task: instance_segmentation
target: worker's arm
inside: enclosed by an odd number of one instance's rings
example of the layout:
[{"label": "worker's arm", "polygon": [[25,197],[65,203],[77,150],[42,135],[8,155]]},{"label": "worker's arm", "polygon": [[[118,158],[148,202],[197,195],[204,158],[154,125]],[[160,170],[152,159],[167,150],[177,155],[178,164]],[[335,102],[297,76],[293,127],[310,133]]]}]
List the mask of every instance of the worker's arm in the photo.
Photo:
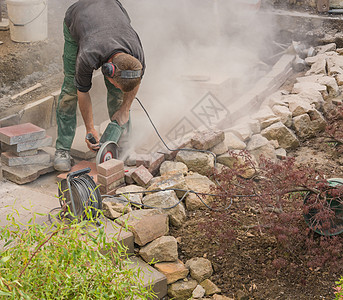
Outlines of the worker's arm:
[{"label": "worker's arm", "polygon": [[128,122],[129,118],[129,113],[132,103],[135,98],[139,88],[139,85],[129,92],[125,92],[123,95],[123,102],[121,106],[117,112],[115,112],[111,118],[112,121],[116,120],[121,126]]},{"label": "worker's arm", "polygon": [[97,149],[97,145],[99,142],[99,137],[97,132],[94,127],[93,115],[92,108],[91,98],[89,92],[83,92],[77,91],[79,107],[86,129],[86,133],[92,133],[97,142],[96,144],[91,144],[86,138],[86,142],[89,149],[94,151]]}]

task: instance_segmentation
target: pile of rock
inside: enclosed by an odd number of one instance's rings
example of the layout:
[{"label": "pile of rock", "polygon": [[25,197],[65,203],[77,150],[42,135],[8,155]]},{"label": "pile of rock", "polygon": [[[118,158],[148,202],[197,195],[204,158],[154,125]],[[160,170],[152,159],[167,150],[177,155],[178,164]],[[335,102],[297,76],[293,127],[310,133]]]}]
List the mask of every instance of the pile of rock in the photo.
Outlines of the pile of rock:
[{"label": "pile of rock", "polygon": [[[8,170],[15,170],[15,168],[27,169],[31,168],[35,168],[38,166],[49,166],[51,163],[51,155],[42,149],[40,148],[51,146],[52,142],[52,138],[46,135],[46,130],[30,123],[21,124],[0,128],[1,154],[1,160],[7,173],[11,172]],[[8,179],[11,179],[10,175]]]}]

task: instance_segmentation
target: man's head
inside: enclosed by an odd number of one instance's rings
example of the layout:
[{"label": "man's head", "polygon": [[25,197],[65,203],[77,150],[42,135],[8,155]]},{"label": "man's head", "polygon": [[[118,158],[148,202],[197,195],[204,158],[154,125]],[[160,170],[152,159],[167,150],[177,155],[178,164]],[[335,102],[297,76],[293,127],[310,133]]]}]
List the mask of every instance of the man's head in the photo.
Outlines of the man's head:
[{"label": "man's head", "polygon": [[127,70],[131,70],[136,71],[142,70],[142,65],[139,60],[132,56],[128,54],[124,53],[119,53],[115,55],[114,55],[112,59],[112,63],[116,66],[116,69],[113,78],[113,80],[120,89],[124,92],[129,92],[135,88],[136,86],[140,84],[141,80],[141,76],[134,78],[122,78],[121,75],[121,71]]}]

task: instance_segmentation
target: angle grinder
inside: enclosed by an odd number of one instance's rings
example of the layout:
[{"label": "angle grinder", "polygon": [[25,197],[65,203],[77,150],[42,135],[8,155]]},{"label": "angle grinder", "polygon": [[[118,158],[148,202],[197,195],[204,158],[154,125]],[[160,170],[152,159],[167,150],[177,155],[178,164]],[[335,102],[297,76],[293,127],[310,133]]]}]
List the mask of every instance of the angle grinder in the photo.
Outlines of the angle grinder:
[{"label": "angle grinder", "polygon": [[[129,130],[129,124],[125,124],[124,126],[120,126],[115,120],[109,123],[100,139],[98,146],[99,146],[96,157],[96,166],[108,160],[118,158],[119,154],[119,149],[118,142],[122,134],[125,130]],[[85,138],[92,144],[96,144],[97,142],[92,134],[88,133]]]}]

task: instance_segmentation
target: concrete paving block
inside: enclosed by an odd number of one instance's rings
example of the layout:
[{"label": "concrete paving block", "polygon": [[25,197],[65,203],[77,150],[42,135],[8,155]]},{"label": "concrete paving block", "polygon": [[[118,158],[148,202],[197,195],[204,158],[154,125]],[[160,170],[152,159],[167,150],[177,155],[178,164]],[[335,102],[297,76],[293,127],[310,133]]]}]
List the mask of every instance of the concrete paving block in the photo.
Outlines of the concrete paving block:
[{"label": "concrete paving block", "polygon": [[45,129],[39,127],[31,123],[26,123],[22,124],[16,125],[0,128],[0,141],[5,143],[9,145],[12,145],[25,142],[44,138],[46,135]]},{"label": "concrete paving block", "polygon": [[133,172],[131,176],[134,181],[138,184],[142,186],[146,186],[153,177],[153,175],[142,165],[141,165],[134,171]]},{"label": "concrete paving block", "polygon": [[124,162],[120,160],[116,159],[110,159],[98,165],[97,168],[98,173],[103,176],[106,177],[110,176],[120,171],[124,170]]},{"label": "concrete paving block", "polygon": [[165,155],[161,153],[153,153],[151,156],[150,165],[148,169],[149,172],[154,176],[158,174],[159,170],[159,169],[161,165],[165,160]]},{"label": "concrete paving block", "polygon": [[122,245],[126,247],[126,252],[129,256],[134,254],[134,238],[133,234],[129,231],[123,230],[123,228],[111,220],[107,219],[108,218],[103,218],[102,221],[104,225],[104,229],[106,236],[107,241],[110,241],[114,239],[118,240]]},{"label": "concrete paving block", "polygon": [[55,171],[53,166],[53,162],[48,163],[50,164],[44,165],[35,165],[19,166],[11,167],[4,165],[2,166],[4,178],[18,184],[25,184],[31,182],[35,180],[42,175],[53,172]]},{"label": "concrete paving block", "polygon": [[126,167],[125,170],[125,176],[124,176],[126,184],[129,185],[134,184],[135,182],[132,178],[132,174],[135,170],[137,168],[133,167]]},{"label": "concrete paving block", "polygon": [[6,127],[10,126],[17,125],[20,123],[20,115],[19,113],[15,113],[8,116],[3,116],[5,117],[0,118],[0,128],[2,127]]},{"label": "concrete paving block", "polygon": [[13,166],[29,165],[36,164],[45,165],[50,163],[51,159],[50,153],[46,153],[44,150],[40,150],[39,149],[38,154],[29,156],[17,156],[13,153],[9,152],[5,152],[1,153],[1,161],[8,166],[12,167]]},{"label": "concrete paving block", "polygon": [[98,183],[104,185],[104,186],[108,186],[114,182],[119,180],[120,179],[124,178],[125,174],[124,170],[121,170],[109,176],[104,176],[100,174],[98,174]]},{"label": "concrete paving block", "polygon": [[121,178],[115,181],[108,185],[102,185],[102,183],[99,187],[101,195],[102,194],[107,194],[112,195],[114,191],[120,187],[121,187],[125,184],[125,180],[124,177]]},{"label": "concrete paving block", "polygon": [[22,123],[30,122],[36,125],[45,129],[51,128],[51,124],[53,109],[54,98],[51,96],[49,96],[29,104],[25,106],[23,110],[23,114],[20,121]]},{"label": "concrete paving block", "polygon": [[85,141],[86,131],[85,125],[81,125],[76,128],[75,136],[73,142],[70,152],[70,154],[74,157],[84,160],[88,160],[95,157],[97,153],[89,149]]},{"label": "concrete paving block", "polygon": [[22,157],[37,155],[38,153],[38,149],[31,149],[33,150],[29,150],[20,152],[12,152],[13,154],[17,156]]},{"label": "concrete paving block", "polygon": [[9,30],[9,19],[5,18],[2,18],[1,22],[0,23],[0,31],[5,31]]},{"label": "concrete paving block", "polygon": [[60,181],[67,178],[67,175],[72,172],[78,171],[86,168],[90,168],[91,169],[89,173],[87,173],[88,175],[92,177],[95,183],[97,183],[97,178],[98,174],[97,170],[96,165],[94,162],[84,161],[80,161],[80,162],[73,166],[69,172],[59,174],[57,177],[58,181]]},{"label": "concrete paving block", "polygon": [[16,144],[17,145],[10,145],[3,143],[1,143],[1,149],[4,151],[12,152],[14,153],[18,153],[27,151],[44,147],[48,147],[52,145],[52,137],[50,136],[46,136],[46,137],[42,139],[38,139],[25,142]]},{"label": "concrete paving block", "polygon": [[152,287],[152,289],[156,294],[158,299],[161,299],[167,295],[167,280],[166,276],[161,273],[151,266],[143,261],[142,259],[135,257],[130,257],[127,266],[130,270],[140,270],[140,278],[143,282],[145,287]]}]

